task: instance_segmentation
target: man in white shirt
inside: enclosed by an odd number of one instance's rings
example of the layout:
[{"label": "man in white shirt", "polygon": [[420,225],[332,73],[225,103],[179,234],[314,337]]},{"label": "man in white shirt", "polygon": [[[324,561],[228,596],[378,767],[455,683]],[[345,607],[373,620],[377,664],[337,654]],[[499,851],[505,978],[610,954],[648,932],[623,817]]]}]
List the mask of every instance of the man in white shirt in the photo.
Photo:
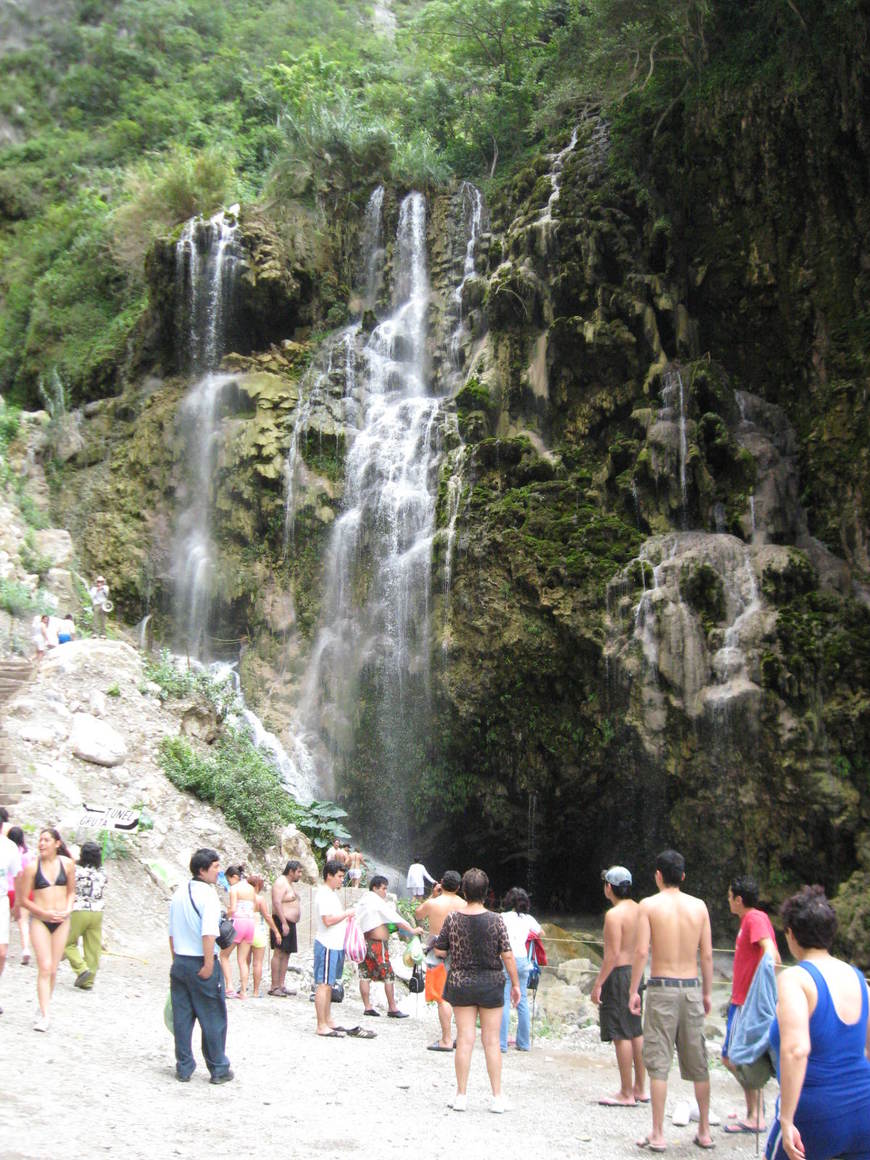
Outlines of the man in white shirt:
[{"label": "man in white shirt", "polygon": [[378,1016],[379,1012],[370,1005],[370,985],[372,981],[383,982],[388,1005],[388,1016],[394,1018],[407,1018],[407,1014],[399,1010],[395,1000],[394,983],[394,974],[388,950],[389,928],[390,924],[401,927],[413,934],[422,934],[424,929],[412,927],[387,899],[388,879],[382,875],[374,875],[371,881],[369,890],[358,902],[356,908],[357,921],[366,941],[366,956],[359,968],[359,988],[366,1016]]},{"label": "man in white shirt", "polygon": [[176,1079],[188,1083],[196,1065],[192,1052],[192,1034],[195,1021],[200,1022],[203,1050],[212,1084],[223,1084],[235,1078],[225,1051],[227,1028],[227,1007],[222,972],[216,965],[216,940],[220,927],[220,903],[214,887],[219,873],[219,856],[213,849],[201,848],[194,853],[190,862],[191,881],[177,888],[170,905],[169,924],[169,940],[172,957],[170,981],[176,1061]]},{"label": "man in white shirt", "polygon": [[415,858],[409,868],[406,879],[406,887],[413,897],[423,897],[425,893],[425,884],[427,881],[433,885],[437,882],[428,872],[422,862]]},{"label": "man in white shirt", "polygon": [[324,882],[317,890],[314,901],[314,911],[316,920],[314,950],[315,1009],[317,1022],[316,1033],[321,1036],[339,1038],[344,1036],[344,1032],[336,1028],[331,1018],[332,986],[342,978],[344,963],[344,940],[347,918],[353,914],[353,910],[344,908],[338,894],[345,876],[345,864],[331,858],[325,864],[322,871]]},{"label": "man in white shirt", "polygon": [[[22,867],[19,847],[7,837],[0,835],[0,975],[2,975],[6,962],[10,932],[10,918],[18,918],[18,903],[10,907],[8,892],[15,891],[15,880],[20,875]],[[8,813],[4,810],[6,814],[4,821],[8,821]]]}]

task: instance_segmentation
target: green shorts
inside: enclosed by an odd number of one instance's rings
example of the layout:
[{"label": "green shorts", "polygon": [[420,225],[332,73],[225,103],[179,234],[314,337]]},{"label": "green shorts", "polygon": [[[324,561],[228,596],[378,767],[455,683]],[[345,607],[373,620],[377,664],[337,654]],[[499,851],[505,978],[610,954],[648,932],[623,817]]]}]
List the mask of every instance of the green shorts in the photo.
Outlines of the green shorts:
[{"label": "green shorts", "polygon": [[701,987],[687,988],[656,987],[647,989],[645,993],[643,1061],[652,1079],[667,1079],[672,1062],[674,1047],[677,1051],[681,1075],[684,1080],[704,1083],[709,1077],[704,1030],[705,1014]]}]

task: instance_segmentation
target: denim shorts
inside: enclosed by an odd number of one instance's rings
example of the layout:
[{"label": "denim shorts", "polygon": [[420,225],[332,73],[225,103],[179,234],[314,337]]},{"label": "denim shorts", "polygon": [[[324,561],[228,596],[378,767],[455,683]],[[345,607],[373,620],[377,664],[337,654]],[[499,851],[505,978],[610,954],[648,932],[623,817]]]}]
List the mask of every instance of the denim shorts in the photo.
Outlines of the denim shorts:
[{"label": "denim shorts", "polygon": [[340,980],[343,974],[345,950],[332,950],[325,947],[319,941],[315,940],[314,945],[314,964],[313,968],[315,984],[332,984]]}]

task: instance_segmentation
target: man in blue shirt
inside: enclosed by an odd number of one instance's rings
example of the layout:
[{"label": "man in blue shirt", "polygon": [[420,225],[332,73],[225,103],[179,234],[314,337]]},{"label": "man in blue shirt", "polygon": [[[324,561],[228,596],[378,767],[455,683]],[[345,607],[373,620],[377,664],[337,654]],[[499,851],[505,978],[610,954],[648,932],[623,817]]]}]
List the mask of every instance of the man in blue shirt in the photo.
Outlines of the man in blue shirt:
[{"label": "man in blue shirt", "polygon": [[196,1065],[192,1052],[193,1023],[198,1020],[201,1028],[203,1052],[213,1085],[224,1083],[234,1078],[225,1050],[227,1027],[227,1007],[222,972],[216,965],[216,938],[219,932],[220,904],[214,888],[219,872],[219,856],[213,849],[201,848],[194,853],[190,862],[191,881],[177,889],[170,904],[169,925],[169,940],[172,957],[170,980],[176,1060],[176,1079],[188,1083]]}]

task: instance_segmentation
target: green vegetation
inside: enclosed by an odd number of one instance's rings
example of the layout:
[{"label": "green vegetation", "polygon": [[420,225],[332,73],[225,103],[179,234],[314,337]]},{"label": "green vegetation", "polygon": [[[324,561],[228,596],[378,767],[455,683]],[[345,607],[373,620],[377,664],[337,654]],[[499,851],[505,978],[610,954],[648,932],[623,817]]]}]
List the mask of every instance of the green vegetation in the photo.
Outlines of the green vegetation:
[{"label": "green vegetation", "polygon": [[347,814],[341,807],[327,802],[314,802],[307,806],[297,803],[283,786],[274,768],[242,730],[227,730],[206,755],[201,755],[182,737],[165,737],[159,746],[162,769],[176,787],[218,807],[229,823],[237,828],[252,845],[262,849],[276,842],[278,830],[292,822],[308,836],[317,850],[324,851],[335,837],[350,838],[340,822]]},{"label": "green vegetation", "polygon": [[[755,0],[751,16],[724,0],[596,0],[395,0],[395,30],[377,24],[367,6],[334,0],[217,0],[77,0],[71,19],[12,15],[0,111],[9,129],[0,155],[0,390],[31,404],[50,375],[59,375],[72,402],[113,392],[131,355],[130,343],[146,307],[142,261],[149,243],[195,213],[207,214],[235,199],[303,197],[333,207],[359,199],[376,179],[428,187],[454,176],[502,179],[543,134],[563,130],[593,104],[641,93],[622,107],[622,126],[667,114],[675,96],[692,87],[699,96],[751,67],[751,51],[781,43],[776,60],[787,63],[793,38],[807,33],[796,0]],[[853,348],[857,331],[843,322],[840,341]],[[850,3],[824,5],[847,14]]]},{"label": "green vegetation", "polygon": [[168,651],[163,649],[158,661],[146,660],[144,665],[146,678],[160,686],[162,700],[201,696],[215,709],[219,719],[239,707],[239,701],[230,674],[222,680],[216,680],[212,674],[201,668],[188,667],[183,668],[176,662]]},{"label": "green vegetation", "polygon": [[160,757],[163,770],[176,787],[218,807],[223,813],[229,824],[235,826],[251,844],[261,848],[273,844],[278,830],[295,819],[296,805],[281,784],[273,768],[245,735],[231,730],[219,740],[207,756],[201,756],[181,737],[165,737],[160,746]]},{"label": "green vegetation", "polygon": [[0,580],[0,608],[14,616],[19,616],[31,612],[40,612],[45,611],[42,603],[24,584],[4,578]]}]

